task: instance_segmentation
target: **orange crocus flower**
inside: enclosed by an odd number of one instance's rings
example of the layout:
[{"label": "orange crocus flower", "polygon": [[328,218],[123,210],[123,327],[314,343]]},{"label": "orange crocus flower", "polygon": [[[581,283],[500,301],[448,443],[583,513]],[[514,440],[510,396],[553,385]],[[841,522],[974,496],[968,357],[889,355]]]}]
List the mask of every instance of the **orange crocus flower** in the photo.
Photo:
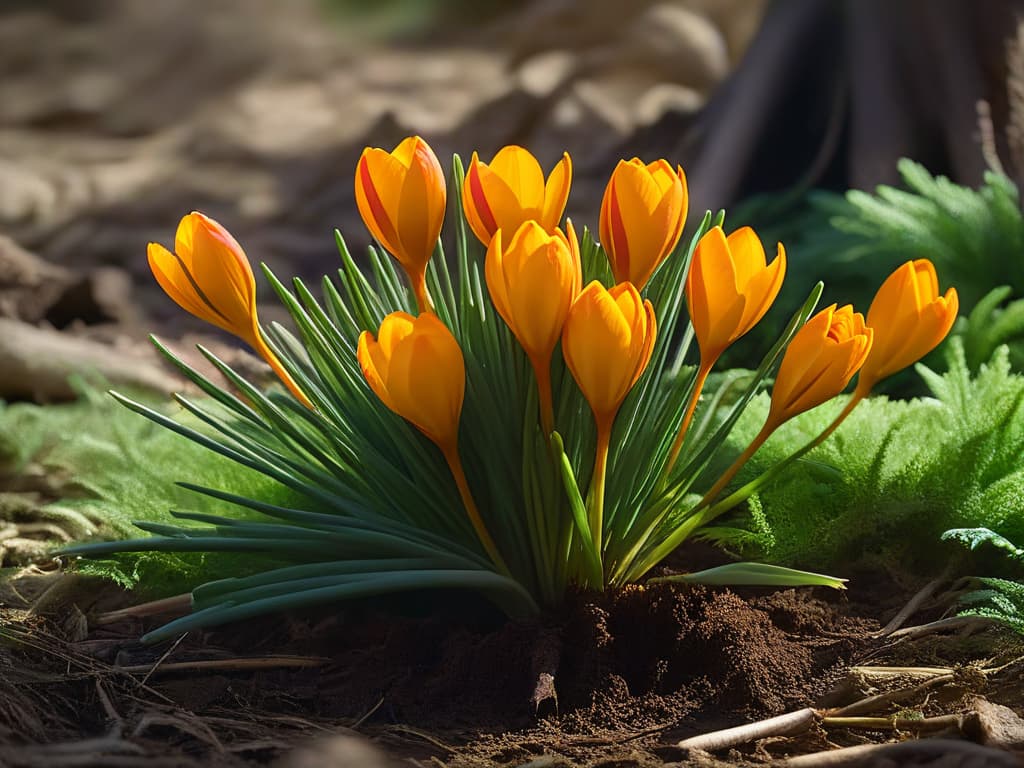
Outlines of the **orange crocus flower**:
[{"label": "orange crocus flower", "polygon": [[690,399],[666,465],[665,474],[670,472],[676,461],[707,377],[720,356],[728,347],[752,329],[770,308],[780,289],[786,272],[786,254],[781,242],[777,246],[777,257],[768,265],[764,247],[753,229],[744,226],[726,237],[721,227],[713,227],[698,241],[685,283],[685,294],[691,321],[700,351],[700,362]]},{"label": "orange crocus flower", "polygon": [[571,305],[580,291],[582,281],[581,262],[577,237],[570,221],[565,234],[557,227],[550,235],[536,221],[526,221],[506,241],[503,230],[498,230],[488,248],[485,265],[485,276],[492,302],[529,357],[537,380],[542,425],[546,435],[554,428],[550,370],[551,356],[561,336]]},{"label": "orange crocus flower", "polygon": [[415,136],[404,139],[391,154],[379,148],[366,147],[358,161],[355,182],[355,194],[357,206],[365,225],[380,245],[399,261],[409,278],[421,312],[431,307],[426,285],[426,269],[439,237],[446,208],[446,189],[443,171],[433,151],[422,138]]},{"label": "orange crocus flower", "polygon": [[591,483],[590,527],[599,560],[602,546],[603,528],[603,498],[611,431],[615,417],[622,403],[649,364],[656,335],[656,319],[651,301],[642,299],[636,287],[630,283],[621,283],[607,290],[598,281],[592,281],[579,295],[571,307],[563,330],[562,349],[567,366],[591,407],[597,429],[597,445]]},{"label": "orange crocus flower", "polygon": [[797,332],[787,348],[775,380],[771,395],[772,401],[767,425],[773,429],[787,420],[824,402],[841,393],[866,360],[873,345],[874,331],[865,324],[864,317],[847,304],[837,310],[834,304],[815,315]]},{"label": "orange crocus flower", "polygon": [[867,359],[860,371],[855,395],[862,398],[881,380],[913,364],[937,346],[948,334],[957,316],[959,307],[957,290],[951,286],[944,295],[939,295],[938,279],[933,265],[927,258],[906,262],[891,274],[880,287],[868,311],[867,322],[875,331],[875,340]]},{"label": "orange crocus flower", "polygon": [[313,406],[264,339],[257,316],[255,279],[249,262],[241,246],[222,225],[201,213],[193,212],[182,218],[176,232],[174,253],[158,243],[149,243],[147,253],[149,265],[158,283],[177,304],[190,313],[242,339],[266,361],[293,395],[309,408]]},{"label": "orange crocus flower", "polygon": [[357,357],[364,376],[372,390],[389,409],[410,422],[440,448],[451,471],[468,515],[481,543],[499,569],[507,573],[507,568],[481,517],[470,490],[458,449],[458,432],[465,391],[465,366],[463,354],[453,334],[435,314],[427,312],[415,317],[403,312],[393,312],[383,319],[376,339],[368,330],[358,338]]},{"label": "orange crocus flower", "polygon": [[525,221],[536,221],[545,232],[552,233],[559,224],[568,198],[572,175],[571,159],[566,152],[553,169],[546,182],[540,164],[529,151],[519,146],[511,145],[500,149],[489,164],[481,162],[475,151],[468,166],[462,192],[462,203],[467,223],[478,238],[486,247],[498,230],[505,230],[507,241]]},{"label": "orange crocus flower", "polygon": [[834,303],[809,319],[794,336],[787,348],[773,386],[769,414],[761,430],[741,455],[705,495],[700,506],[704,506],[714,500],[735,474],[781,424],[797,415],[813,408],[841,393],[866,360],[872,347],[873,330],[865,324],[864,317],[849,305],[837,309]]},{"label": "orange crocus flower", "polygon": [[608,256],[616,283],[632,282],[640,291],[667,256],[673,251],[681,236],[688,209],[688,194],[685,174],[680,166],[674,169],[664,158],[646,165],[636,157],[629,161],[620,160],[607,185],[601,205],[599,228],[601,242]]}]

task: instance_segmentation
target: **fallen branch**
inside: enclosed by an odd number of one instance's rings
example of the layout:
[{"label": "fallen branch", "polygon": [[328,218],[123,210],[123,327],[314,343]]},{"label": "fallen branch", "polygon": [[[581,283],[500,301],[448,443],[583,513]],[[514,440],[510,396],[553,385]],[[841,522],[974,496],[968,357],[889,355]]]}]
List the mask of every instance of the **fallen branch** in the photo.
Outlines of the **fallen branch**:
[{"label": "fallen branch", "polygon": [[889,636],[901,628],[906,621],[930,598],[948,578],[944,575],[929,582],[911,598],[886,626],[876,633],[874,637],[881,638]]},{"label": "fallen branch", "polygon": [[165,614],[186,615],[191,609],[191,593],[185,593],[178,595],[96,615],[92,620],[93,625],[105,625],[131,618],[140,618]]},{"label": "fallen branch", "polygon": [[699,750],[712,752],[768,737],[789,735],[803,731],[810,727],[820,715],[814,708],[806,708],[794,712],[743,725],[699,735],[685,739],[677,743],[678,748],[686,750]]},{"label": "fallen branch", "polygon": [[949,683],[953,682],[956,678],[955,674],[949,673],[933,677],[918,685],[910,688],[903,688],[867,697],[831,712],[834,717],[845,717],[872,712],[882,706],[914,698]]},{"label": "fallen branch", "polygon": [[243,671],[276,668],[308,668],[322,666],[330,662],[330,659],[321,657],[273,656],[261,657],[187,661],[166,663],[156,667],[150,664],[115,667],[117,671],[133,674],[146,673],[147,677],[152,674],[187,670],[191,671],[212,670]]},{"label": "fallen branch", "polygon": [[122,386],[138,387],[167,395],[180,386],[180,381],[161,369],[150,355],[137,353],[129,354],[102,343],[53,330],[38,327],[0,317],[0,395],[5,398],[26,397],[39,402],[72,400],[78,395],[68,380],[75,375],[82,375],[89,379]]},{"label": "fallen branch", "polygon": [[856,730],[890,731],[914,732],[918,733],[939,731],[955,728],[959,730],[963,722],[963,715],[942,715],[928,718],[865,717],[825,716],[820,721],[823,726]]},{"label": "fallen branch", "polygon": [[954,616],[941,619],[921,625],[900,629],[891,633],[889,637],[893,639],[906,640],[915,640],[929,635],[951,630],[962,629],[968,629],[972,630],[994,626],[997,622],[986,617],[972,616]]},{"label": "fallen branch", "polygon": [[965,759],[960,764],[966,765],[968,759],[973,760],[971,764],[982,765],[992,768],[1013,768],[1019,766],[1018,759],[1006,751],[980,746],[969,741],[936,738],[887,744],[868,744],[820,752],[789,758],[782,764],[788,768],[837,768],[849,766],[863,766],[880,765],[884,759],[893,765],[908,764],[917,759],[944,758],[949,755],[958,755]]}]

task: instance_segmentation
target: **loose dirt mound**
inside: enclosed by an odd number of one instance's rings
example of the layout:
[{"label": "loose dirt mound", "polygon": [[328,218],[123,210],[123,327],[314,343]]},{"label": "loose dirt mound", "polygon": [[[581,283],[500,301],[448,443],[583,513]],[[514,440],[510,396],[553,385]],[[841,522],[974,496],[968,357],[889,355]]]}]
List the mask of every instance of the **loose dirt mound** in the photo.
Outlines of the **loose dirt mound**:
[{"label": "loose dirt mound", "polygon": [[[135,640],[144,628],[136,619],[95,628],[83,637],[80,622],[60,628],[36,619],[6,625],[14,644],[0,650],[0,663],[19,672],[0,687],[0,695],[20,699],[17,708],[0,704],[0,732],[25,763],[52,756],[52,742],[105,737],[105,749],[132,749],[118,761],[174,754],[181,765],[237,765],[263,762],[315,734],[353,726],[401,756],[436,757],[451,765],[519,764],[541,754],[559,754],[571,760],[622,759],[625,766],[659,759],[650,749],[680,736],[806,705],[830,686],[852,656],[868,647],[867,630],[878,625],[857,617],[844,597],[807,591],[740,596],[725,589],[632,588],[600,599],[575,595],[561,615],[534,623],[505,623],[489,608],[459,594],[437,596],[428,603],[395,601],[385,606],[351,605],[314,615],[263,620],[186,638],[173,647],[144,648]],[[282,667],[272,659],[254,672],[225,667],[204,670],[199,663],[281,653],[296,654],[310,663]]]}]

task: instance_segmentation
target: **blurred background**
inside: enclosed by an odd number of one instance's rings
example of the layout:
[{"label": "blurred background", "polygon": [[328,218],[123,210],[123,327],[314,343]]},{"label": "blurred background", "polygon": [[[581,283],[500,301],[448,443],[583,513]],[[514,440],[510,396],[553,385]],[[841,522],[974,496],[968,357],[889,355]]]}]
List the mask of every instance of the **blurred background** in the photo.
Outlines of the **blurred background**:
[{"label": "blurred background", "polygon": [[[484,160],[508,142],[527,146],[547,169],[568,149],[576,167],[568,214],[594,229],[604,183],[619,157],[667,158],[687,169],[693,224],[705,209],[729,208],[728,228],[752,222],[768,241],[784,238],[793,266],[786,315],[820,276],[846,279],[847,299],[861,298],[898,261],[924,255],[890,243],[892,258],[859,284],[857,270],[829,262],[835,240],[807,238],[830,227],[846,190],[903,184],[896,162],[906,156],[966,187],[982,186],[986,170],[997,169],[1012,185],[1024,164],[1024,64],[1018,18],[1024,3],[1007,0],[574,0],[290,0],[4,0],[0,5],[0,398],[55,400],[68,397],[67,370],[92,367],[108,378],[168,391],[177,384],[157,365],[144,336],[152,330],[173,340],[211,331],[167,300],[149,274],[144,251],[149,240],[171,244],[179,217],[196,208],[218,219],[234,233],[254,261],[265,261],[281,275],[315,279],[338,268],[332,231],[339,227],[357,254],[370,242],[354,206],[352,173],[364,145],[391,148],[407,134],[424,135],[442,159],[479,150]],[[265,319],[280,317],[266,301]]]}]

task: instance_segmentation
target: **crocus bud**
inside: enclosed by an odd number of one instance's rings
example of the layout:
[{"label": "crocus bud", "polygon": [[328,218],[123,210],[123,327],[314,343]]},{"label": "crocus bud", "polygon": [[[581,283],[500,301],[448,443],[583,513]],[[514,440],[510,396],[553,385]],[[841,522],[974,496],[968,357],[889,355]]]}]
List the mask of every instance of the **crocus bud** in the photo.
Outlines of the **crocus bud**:
[{"label": "crocus bud", "polygon": [[462,202],[466,219],[475,235],[484,245],[488,245],[498,230],[505,230],[507,241],[525,221],[536,221],[547,233],[552,233],[559,224],[567,202],[572,176],[572,165],[568,153],[558,162],[545,182],[542,169],[534,156],[524,148],[513,145],[502,148],[488,164],[481,162],[475,151],[468,166],[463,187]]},{"label": "crocus bud", "polygon": [[623,400],[644,371],[650,359],[656,334],[656,322],[651,301],[642,300],[635,286],[630,283],[621,283],[608,290],[594,280],[581,292],[570,309],[562,334],[562,351],[569,369],[590,405],[599,427],[610,426]]},{"label": "crocus bud", "polygon": [[761,319],[773,303],[782,285],[786,268],[785,250],[780,242],[777,247],[777,257],[767,266],[765,250],[753,229],[745,226],[726,237],[721,227],[713,227],[698,242],[685,284],[685,293],[691,320],[700,350],[702,365],[711,366],[727,347],[751,330]]},{"label": "crocus bud", "polygon": [[636,157],[629,161],[619,161],[607,185],[601,206],[599,230],[601,241],[609,260],[616,283],[631,282],[641,291],[663,260],[674,250],[682,232],[688,210],[688,196],[686,178],[680,166],[675,169],[664,159],[646,165]]},{"label": "crocus bud", "polygon": [[257,316],[255,279],[249,262],[241,246],[221,224],[197,211],[182,217],[176,232],[174,254],[158,243],[149,243],[147,253],[149,265],[158,283],[177,304],[190,313],[240,338],[251,346],[267,362],[290,391],[305,405],[311,405],[264,339]]},{"label": "crocus bud", "polygon": [[958,295],[955,288],[949,288],[944,296],[940,296],[937,276],[933,264],[927,259],[906,262],[888,277],[877,292],[868,311],[867,321],[875,333],[875,340],[859,375],[857,393],[865,396],[877,382],[913,364],[933,349],[946,337],[956,319],[958,311]]},{"label": "crocus bud", "polygon": [[415,317],[403,312],[394,312],[385,317],[381,324],[377,339],[367,330],[360,335],[357,348],[357,358],[369,386],[387,407],[413,424],[448,455],[456,449],[459,423],[465,389],[465,368],[463,354],[453,335],[437,316],[428,312]]},{"label": "crocus bud", "polygon": [[426,269],[439,237],[445,212],[446,190],[444,175],[437,158],[427,143],[417,136],[404,139],[393,152],[367,147],[358,161],[355,183],[356,203],[365,225],[383,248],[398,260],[409,276],[421,310],[429,308],[425,282]]},{"label": "crocus bud", "polygon": [[557,227],[550,235],[536,221],[527,221],[506,239],[505,230],[499,230],[491,241],[486,257],[485,274],[490,295],[496,308],[532,361],[542,362],[546,366],[559,339],[572,302],[580,292],[582,280],[580,253],[576,233],[570,223],[565,234]]},{"label": "crocus bud", "polygon": [[766,426],[774,428],[791,418],[821,404],[842,392],[852,377],[863,365],[871,349],[873,336],[872,328],[866,326],[862,315],[853,311],[852,306],[846,305],[838,309],[834,304],[815,315],[797,332],[788,346],[779,369],[771,395],[771,404]]}]

